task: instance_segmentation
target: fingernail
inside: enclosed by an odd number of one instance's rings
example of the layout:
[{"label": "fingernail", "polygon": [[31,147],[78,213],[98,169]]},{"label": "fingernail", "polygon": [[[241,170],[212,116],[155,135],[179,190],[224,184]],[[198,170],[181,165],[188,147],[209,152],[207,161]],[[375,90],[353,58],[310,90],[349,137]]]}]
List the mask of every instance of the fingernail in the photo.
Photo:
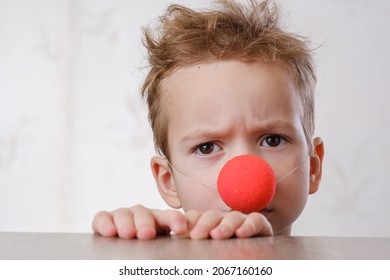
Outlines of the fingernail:
[{"label": "fingernail", "polygon": [[172,225],[172,231],[176,233],[177,234],[179,234],[185,232],[187,230],[186,225],[186,223],[181,222],[177,222]]},{"label": "fingernail", "polygon": [[197,225],[196,227],[191,230],[190,234],[191,238],[196,239],[203,239],[208,237],[207,227],[201,225]]},{"label": "fingernail", "polygon": [[142,227],[138,229],[137,234],[137,238],[140,239],[151,239],[155,237],[156,235],[156,234],[155,230],[151,229],[147,227]]},{"label": "fingernail", "polygon": [[251,228],[247,226],[242,226],[236,230],[236,235],[241,236],[249,236],[251,233]]},{"label": "fingernail", "polygon": [[228,227],[223,225],[219,225],[219,226],[212,230],[211,234],[213,238],[226,238],[231,236],[232,234],[232,230]]}]

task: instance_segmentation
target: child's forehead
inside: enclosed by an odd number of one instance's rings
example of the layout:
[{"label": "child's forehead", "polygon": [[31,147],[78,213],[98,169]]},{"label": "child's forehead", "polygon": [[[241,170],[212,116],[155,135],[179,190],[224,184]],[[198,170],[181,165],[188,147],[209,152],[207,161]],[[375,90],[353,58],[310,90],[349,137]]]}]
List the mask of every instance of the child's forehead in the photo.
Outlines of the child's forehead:
[{"label": "child's forehead", "polygon": [[[192,92],[193,87],[207,89],[218,88],[222,82],[234,84],[236,80],[242,78],[249,82],[258,82],[260,90],[261,87],[260,80],[264,80],[264,76],[269,79],[268,84],[274,82],[279,83],[288,84],[292,92],[298,92],[299,90],[295,83],[291,70],[283,64],[271,63],[264,63],[256,61],[247,62],[239,60],[224,60],[218,61],[201,62],[175,68],[174,70],[161,81],[160,89],[161,98],[167,100],[174,96],[177,91],[181,91],[181,97],[188,96],[184,91]],[[241,71],[234,69],[243,69],[255,75],[241,75]],[[299,98],[299,94],[294,94],[293,98]]]},{"label": "child's forehead", "polygon": [[[220,107],[226,105],[225,110],[236,110],[234,106],[238,105],[249,106],[255,111],[265,110],[260,107],[268,106],[273,107],[277,106],[294,107],[298,106],[301,112],[301,103],[298,98],[297,89],[287,68],[274,64],[247,63],[239,61],[215,61],[215,62],[195,64],[178,68],[167,77],[163,82],[161,89],[161,96],[163,100],[161,109],[166,111],[168,115],[172,115],[176,110],[171,109],[184,106],[190,110],[202,103],[203,108],[209,108],[211,111],[215,106]],[[222,101],[226,98],[238,101],[236,103],[227,103]],[[224,115],[230,112],[221,110]],[[255,102],[258,107],[254,107]],[[239,107],[245,109],[249,107]],[[258,103],[261,98],[262,102]]]},{"label": "child's forehead", "polygon": [[280,80],[284,80],[288,82],[292,81],[291,69],[284,64],[281,63],[256,61],[228,60],[212,60],[205,62],[200,62],[176,67],[162,80],[161,85],[162,85],[161,90],[169,90],[172,85],[182,84],[184,80],[185,81],[192,81],[191,76],[195,73],[207,72],[207,76],[226,76],[231,73],[225,69],[229,69],[229,65],[233,65],[233,67],[238,67],[244,65],[251,67],[253,69],[261,69],[266,72],[272,73],[272,76]]}]

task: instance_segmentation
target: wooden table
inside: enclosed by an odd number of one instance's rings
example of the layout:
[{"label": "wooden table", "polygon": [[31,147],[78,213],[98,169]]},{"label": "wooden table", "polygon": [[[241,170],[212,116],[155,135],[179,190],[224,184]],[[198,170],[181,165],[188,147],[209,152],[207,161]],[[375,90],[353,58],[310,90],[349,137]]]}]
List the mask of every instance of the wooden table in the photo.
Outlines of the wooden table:
[{"label": "wooden table", "polygon": [[85,233],[12,233],[2,232],[0,236],[0,259],[8,259],[12,260],[19,259],[67,259],[136,259],[140,260],[155,259],[272,259],[353,259],[385,259],[390,260],[390,238],[358,238],[336,237],[263,237],[247,239],[207,240],[192,240],[173,237],[161,237],[154,240],[124,240],[117,238],[105,238],[97,235]]}]

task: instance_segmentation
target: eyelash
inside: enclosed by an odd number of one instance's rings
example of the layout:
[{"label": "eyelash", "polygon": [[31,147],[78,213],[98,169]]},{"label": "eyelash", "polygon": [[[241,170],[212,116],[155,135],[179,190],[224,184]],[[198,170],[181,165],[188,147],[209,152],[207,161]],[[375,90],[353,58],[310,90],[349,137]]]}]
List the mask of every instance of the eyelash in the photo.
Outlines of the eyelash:
[{"label": "eyelash", "polygon": [[278,134],[271,134],[267,135],[259,142],[262,143],[268,139],[270,139],[272,137],[277,137],[280,142],[275,146],[267,146],[271,148],[277,147],[283,143],[288,142],[288,140],[285,136]]},{"label": "eyelash", "polygon": [[[197,153],[198,151],[200,155],[204,155],[205,156],[210,154],[214,152],[214,148],[217,147],[220,149],[223,149],[214,141],[207,141],[209,142],[204,142],[195,146],[191,151],[193,153]],[[288,142],[288,140],[285,136],[278,134],[269,134],[262,138],[260,142],[260,146],[266,146],[261,144],[266,141],[272,137],[274,138],[278,138],[279,144],[278,142],[276,146],[271,146],[268,144],[267,148],[275,148],[279,146],[284,143]],[[206,146],[207,145],[213,145],[213,150],[209,153],[204,153],[200,152],[200,148],[202,148],[202,146]]]},{"label": "eyelash", "polygon": [[[208,155],[210,154],[201,153],[200,150],[201,147],[207,145],[213,145],[213,150],[215,146],[219,147],[221,149],[214,141],[207,141],[209,142],[204,142],[200,144],[195,146],[192,150],[192,153],[197,153],[198,151],[200,155]],[[215,150],[211,151],[211,154],[213,151]]]}]

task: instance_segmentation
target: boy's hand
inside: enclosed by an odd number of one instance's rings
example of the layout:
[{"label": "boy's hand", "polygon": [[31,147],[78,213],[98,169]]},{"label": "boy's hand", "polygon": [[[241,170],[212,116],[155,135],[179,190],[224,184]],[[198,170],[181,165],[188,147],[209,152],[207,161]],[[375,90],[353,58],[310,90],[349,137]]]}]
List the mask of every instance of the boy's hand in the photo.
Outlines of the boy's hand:
[{"label": "boy's hand", "polygon": [[209,237],[213,239],[226,239],[234,236],[240,238],[247,238],[255,236],[272,236],[273,234],[272,227],[268,220],[262,214],[255,212],[247,215],[237,211],[225,212],[214,210],[210,210],[202,213],[198,211],[192,210],[186,213],[187,218],[190,230],[188,235],[192,239],[205,239]]},{"label": "boy's hand", "polygon": [[273,235],[272,228],[267,219],[261,213],[252,213],[247,215],[237,211],[225,212],[214,210],[203,212],[192,210],[187,212],[185,215],[175,210],[154,210],[139,205],[129,208],[121,208],[111,212],[102,211],[96,214],[92,225],[94,232],[106,237],[117,236],[121,238],[127,238],[150,239],[154,238],[159,234],[168,234],[172,232],[176,235],[193,239],[206,239],[210,237],[214,239],[226,239],[235,236],[239,238],[248,238],[254,236],[268,236]]},{"label": "boy's hand", "polygon": [[135,238],[142,239],[153,239],[159,234],[169,234],[171,231],[177,235],[181,235],[187,233],[187,221],[185,215],[175,210],[154,210],[146,208],[140,204],[129,208],[120,208],[111,212],[102,211],[97,213],[94,218],[92,226],[94,232],[106,237],[120,236],[120,238],[129,239]]}]

